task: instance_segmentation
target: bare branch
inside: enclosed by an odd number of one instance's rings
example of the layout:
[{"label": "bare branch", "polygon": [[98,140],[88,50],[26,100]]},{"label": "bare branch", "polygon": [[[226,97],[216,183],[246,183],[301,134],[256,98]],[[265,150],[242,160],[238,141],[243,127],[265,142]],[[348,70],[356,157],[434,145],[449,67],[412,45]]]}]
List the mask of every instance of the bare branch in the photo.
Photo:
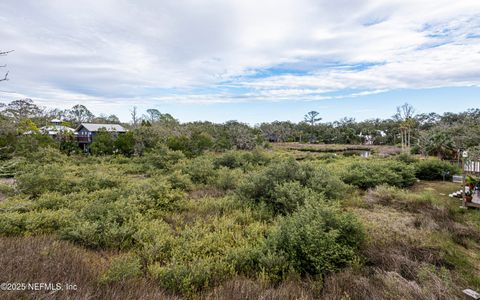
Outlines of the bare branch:
[{"label": "bare branch", "polygon": [[15,50],[10,50],[8,51],[0,51],[0,56],[7,55],[7,54],[12,52]]},{"label": "bare branch", "polygon": [[4,77],[5,78],[1,78],[0,81],[5,81],[9,79],[7,78],[9,73],[8,71],[7,71]]},{"label": "bare branch", "polygon": [[[9,53],[13,52],[15,50],[11,50],[7,51],[0,51],[0,56],[4,56],[8,54]],[[7,71],[4,76],[3,78],[0,78],[0,82],[3,81],[7,81],[8,79],[8,77],[9,71]],[[0,65],[0,67],[6,67],[6,65]]]}]

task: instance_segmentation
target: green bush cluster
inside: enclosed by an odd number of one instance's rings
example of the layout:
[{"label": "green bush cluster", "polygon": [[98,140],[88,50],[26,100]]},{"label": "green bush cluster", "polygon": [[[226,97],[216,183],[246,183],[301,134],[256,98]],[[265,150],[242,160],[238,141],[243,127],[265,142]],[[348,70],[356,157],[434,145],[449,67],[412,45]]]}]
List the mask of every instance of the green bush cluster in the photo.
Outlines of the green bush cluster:
[{"label": "green bush cluster", "polygon": [[271,237],[272,248],[279,253],[278,258],[284,257],[290,266],[297,272],[301,274],[322,275],[335,271],[341,268],[353,265],[359,262],[358,250],[362,245],[365,235],[361,225],[352,214],[340,212],[336,207],[321,201],[314,201],[308,200],[305,205],[283,220],[277,232]]},{"label": "green bush cluster", "polygon": [[387,159],[356,159],[344,165],[340,173],[341,178],[346,183],[364,189],[368,189],[383,184],[387,184],[399,187],[407,187],[412,185],[416,182],[415,171],[413,166],[397,160]]},{"label": "green bush cluster", "polygon": [[443,161],[438,159],[432,158],[421,160],[415,164],[415,173],[418,178],[424,180],[440,180],[444,179],[444,174],[446,180],[450,179],[452,175],[457,174],[461,171],[457,166],[453,165],[448,161]]},{"label": "green bush cluster", "polygon": [[310,163],[299,163],[293,159],[287,159],[272,163],[264,169],[248,177],[239,187],[237,191],[238,196],[242,199],[248,200],[256,203],[263,202],[269,205],[275,212],[285,214],[293,211],[297,206],[301,206],[307,198],[314,198],[319,196],[319,194],[324,194],[327,199],[338,199],[342,197],[347,189],[344,183],[336,176],[321,166],[317,166]]}]

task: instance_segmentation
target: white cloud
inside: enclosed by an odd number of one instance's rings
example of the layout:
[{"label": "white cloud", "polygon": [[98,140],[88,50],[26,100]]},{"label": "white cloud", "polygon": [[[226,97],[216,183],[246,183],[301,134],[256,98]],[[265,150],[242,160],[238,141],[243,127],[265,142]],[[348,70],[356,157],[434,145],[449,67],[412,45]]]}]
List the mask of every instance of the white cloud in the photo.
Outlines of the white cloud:
[{"label": "white cloud", "polygon": [[2,101],[10,101],[12,96],[28,96],[46,105],[69,106],[80,101],[98,108],[113,104],[130,105],[138,104],[153,105],[160,102],[215,103],[254,101],[320,100],[335,97],[356,97],[395,89],[455,86],[480,86],[480,39],[477,34],[480,30],[480,2],[476,0],[369,0],[272,0],[146,1],[109,0],[65,1],[3,0],[0,4],[0,48],[16,50],[10,55],[1,59],[9,65],[11,81],[2,84],[0,94]]}]

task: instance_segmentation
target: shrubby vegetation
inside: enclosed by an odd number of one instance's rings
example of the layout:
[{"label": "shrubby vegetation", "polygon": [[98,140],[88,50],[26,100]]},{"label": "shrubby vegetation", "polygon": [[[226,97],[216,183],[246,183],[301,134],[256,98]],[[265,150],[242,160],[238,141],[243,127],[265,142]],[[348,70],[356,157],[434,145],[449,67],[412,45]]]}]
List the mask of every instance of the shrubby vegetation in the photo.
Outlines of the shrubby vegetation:
[{"label": "shrubby vegetation", "polygon": [[342,170],[340,172],[342,180],[346,183],[353,185],[362,189],[368,189],[383,184],[387,184],[399,187],[407,187],[413,185],[416,180],[414,167],[412,166],[397,160],[387,159],[375,159],[361,160],[355,159],[339,165]]},{"label": "shrubby vegetation", "polygon": [[[34,130],[43,119],[36,120],[33,102],[10,105],[1,120],[0,145],[0,233],[2,241],[29,240],[48,238],[65,246],[106,257],[95,261],[94,283],[102,287],[149,281],[154,287],[191,298],[210,293],[243,293],[243,285],[257,285],[257,291],[294,286],[299,295],[319,294],[326,298],[353,297],[360,291],[360,298],[389,298],[393,295],[408,299],[439,297],[442,293],[449,298],[458,297],[453,285],[480,288],[475,264],[480,237],[477,232],[480,220],[476,214],[460,210],[454,200],[444,198],[435,190],[450,187],[447,182],[432,189],[425,180],[440,180],[459,171],[450,162],[405,153],[390,157],[381,157],[376,153],[370,158],[309,151],[281,150],[265,146],[265,138],[273,142],[303,140],[353,143],[359,141],[353,120],[344,120],[332,126],[315,122],[295,124],[275,122],[254,128],[238,122],[215,124],[204,122],[182,124],[167,114],[155,114],[132,127],[130,132],[115,139],[108,132],[101,132],[92,147],[92,155],[84,155],[67,146],[68,139],[55,140],[40,134],[20,135],[17,131]],[[69,123],[93,118],[81,106],[71,111]],[[393,144],[395,123],[391,119],[391,131],[378,139]],[[31,112],[21,116],[12,113],[16,105],[31,107]],[[449,116],[456,125],[461,116]],[[113,116],[95,122],[113,121]],[[9,127],[9,117],[18,121]],[[329,150],[337,151],[344,146],[334,146]]]},{"label": "shrubby vegetation", "polygon": [[460,174],[461,169],[453,165],[447,161],[443,161],[436,159],[427,159],[419,161],[415,164],[415,172],[416,176],[420,179],[429,180],[440,180],[444,179],[448,180],[455,174]]}]

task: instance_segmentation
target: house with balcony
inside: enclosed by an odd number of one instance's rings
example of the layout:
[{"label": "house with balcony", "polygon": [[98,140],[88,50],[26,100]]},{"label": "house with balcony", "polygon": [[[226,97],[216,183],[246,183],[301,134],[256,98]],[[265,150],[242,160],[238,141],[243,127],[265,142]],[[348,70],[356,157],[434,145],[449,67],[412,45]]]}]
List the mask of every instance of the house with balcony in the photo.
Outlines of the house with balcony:
[{"label": "house with balcony", "polygon": [[95,137],[99,131],[103,130],[111,133],[114,138],[121,134],[125,134],[128,130],[122,126],[118,124],[107,124],[85,123],[81,123],[75,130],[77,142],[78,142],[80,147],[86,152],[89,148],[90,144],[95,140]]}]

